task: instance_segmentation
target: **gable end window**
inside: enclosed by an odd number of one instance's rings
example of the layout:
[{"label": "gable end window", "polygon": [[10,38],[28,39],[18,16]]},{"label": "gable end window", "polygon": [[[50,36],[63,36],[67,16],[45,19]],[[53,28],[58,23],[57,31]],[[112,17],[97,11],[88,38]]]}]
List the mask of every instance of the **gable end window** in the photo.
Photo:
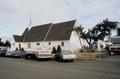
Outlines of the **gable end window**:
[{"label": "gable end window", "polygon": [[36,43],[37,46],[41,45],[39,44],[41,43]]},{"label": "gable end window", "polygon": [[28,48],[31,48],[31,43],[28,43]]},{"label": "gable end window", "polygon": [[61,42],[61,46],[64,46],[64,42]]},{"label": "gable end window", "polygon": [[50,45],[51,45],[51,42],[47,43]]},{"label": "gable end window", "polygon": [[15,46],[15,43],[13,43],[13,46]]}]

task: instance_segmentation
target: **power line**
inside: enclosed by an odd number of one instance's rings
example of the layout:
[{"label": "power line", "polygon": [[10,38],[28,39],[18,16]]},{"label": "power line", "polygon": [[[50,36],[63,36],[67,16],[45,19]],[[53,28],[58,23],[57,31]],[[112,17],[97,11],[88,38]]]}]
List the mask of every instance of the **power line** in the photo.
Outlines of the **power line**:
[{"label": "power line", "polygon": [[79,25],[79,22],[78,24],[77,19],[75,15],[74,16],[72,12],[75,12],[71,10],[73,9],[70,9],[68,10],[63,3],[64,2],[68,7],[72,7],[69,5],[73,5],[71,4],[66,0],[59,0],[59,1],[61,4],[62,8],[64,8],[65,12],[66,10],[67,15],[71,17],[71,18],[76,20],[76,24]]},{"label": "power line", "polygon": [[65,10],[66,14],[72,18],[74,18],[74,16],[70,13],[72,12],[68,10],[65,6],[63,2],[65,2],[63,0],[59,0],[60,3],[63,9]]}]

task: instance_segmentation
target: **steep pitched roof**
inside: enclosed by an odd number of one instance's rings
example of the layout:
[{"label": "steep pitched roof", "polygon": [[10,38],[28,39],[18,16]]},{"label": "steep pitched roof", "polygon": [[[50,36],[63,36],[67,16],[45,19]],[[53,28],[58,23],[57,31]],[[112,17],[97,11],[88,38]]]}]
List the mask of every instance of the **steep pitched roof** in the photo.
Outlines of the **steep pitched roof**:
[{"label": "steep pitched roof", "polygon": [[[52,23],[41,25],[36,26],[32,27],[29,31],[28,28],[27,28],[21,36],[14,35],[14,38],[16,42],[36,42],[43,41],[46,35],[48,33],[48,34],[45,40],[46,41],[52,41],[65,40],[69,40],[71,35],[71,34],[70,30],[74,27],[75,21],[76,20],[72,20],[72,21],[65,22],[53,24]],[[49,33],[48,32],[49,29],[50,30]],[[51,30],[50,28],[51,26]]]},{"label": "steep pitched roof", "polygon": [[22,36],[26,36],[25,35],[28,31],[30,29],[26,28],[22,35]]},{"label": "steep pitched roof", "polygon": [[13,35],[15,42],[22,42],[23,39],[22,36],[17,35]]},{"label": "steep pitched roof", "polygon": [[49,24],[41,25],[33,27],[25,34],[24,39],[23,41],[26,42],[35,42],[42,41],[44,38],[51,24],[50,22]]},{"label": "steep pitched roof", "polygon": [[46,39],[46,41],[51,41],[64,40],[69,40],[72,32],[69,31],[74,27],[75,21],[75,20],[66,22],[59,23],[53,24],[53,25]]}]

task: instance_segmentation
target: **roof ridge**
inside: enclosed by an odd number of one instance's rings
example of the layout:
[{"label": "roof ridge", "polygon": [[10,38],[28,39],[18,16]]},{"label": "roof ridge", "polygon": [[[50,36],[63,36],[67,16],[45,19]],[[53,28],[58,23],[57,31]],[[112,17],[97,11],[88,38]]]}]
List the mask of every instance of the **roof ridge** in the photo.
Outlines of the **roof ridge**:
[{"label": "roof ridge", "polygon": [[66,23],[75,21],[77,20],[68,20],[70,21],[59,22],[53,24],[57,24]]},{"label": "roof ridge", "polygon": [[[50,23],[39,25],[32,27],[31,28],[31,29],[26,32],[26,34],[23,33],[24,35],[23,37],[15,36],[17,38],[13,38],[19,41],[19,38],[21,42],[25,41],[23,42],[28,42],[43,41],[49,41],[64,40],[69,40],[71,35],[71,31],[70,33],[67,33],[68,30],[74,27],[75,23],[76,20],[69,20],[71,21],[67,21],[58,23]],[[25,39],[24,37],[25,36]]]},{"label": "roof ridge", "polygon": [[46,23],[48,24],[43,24],[34,26],[31,28],[36,27],[47,25],[50,25],[54,23]]}]

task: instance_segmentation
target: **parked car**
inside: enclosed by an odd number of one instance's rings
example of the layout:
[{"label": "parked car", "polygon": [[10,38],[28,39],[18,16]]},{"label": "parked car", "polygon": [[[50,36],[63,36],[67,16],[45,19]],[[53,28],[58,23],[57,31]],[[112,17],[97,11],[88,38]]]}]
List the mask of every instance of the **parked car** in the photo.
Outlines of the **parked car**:
[{"label": "parked car", "polygon": [[23,56],[27,53],[24,51],[12,51],[8,53],[6,53],[6,56],[15,57],[13,58],[18,58],[25,57]]},{"label": "parked car", "polygon": [[35,59],[36,57],[34,53],[34,51],[26,51],[26,53],[22,56],[26,59]]},{"label": "parked car", "polygon": [[5,53],[8,51],[6,50],[0,50],[0,56],[5,56]]},{"label": "parked car", "polygon": [[64,50],[62,51],[60,52],[62,53],[58,53],[55,55],[55,59],[58,61],[62,61],[66,60],[70,61],[74,61],[75,58],[76,60],[76,54],[70,51]]},{"label": "parked car", "polygon": [[27,59],[37,59],[35,58],[40,59],[49,59],[53,58],[52,53],[52,51],[47,49],[39,49],[35,51],[27,51],[24,58]]},{"label": "parked car", "polygon": [[110,40],[111,44],[112,43],[109,47],[108,50],[109,54],[111,54],[120,55],[120,36],[114,36],[116,37],[111,37]]},{"label": "parked car", "polygon": [[12,51],[7,51],[5,54],[6,57],[9,57],[13,54],[11,53],[15,53]]}]

